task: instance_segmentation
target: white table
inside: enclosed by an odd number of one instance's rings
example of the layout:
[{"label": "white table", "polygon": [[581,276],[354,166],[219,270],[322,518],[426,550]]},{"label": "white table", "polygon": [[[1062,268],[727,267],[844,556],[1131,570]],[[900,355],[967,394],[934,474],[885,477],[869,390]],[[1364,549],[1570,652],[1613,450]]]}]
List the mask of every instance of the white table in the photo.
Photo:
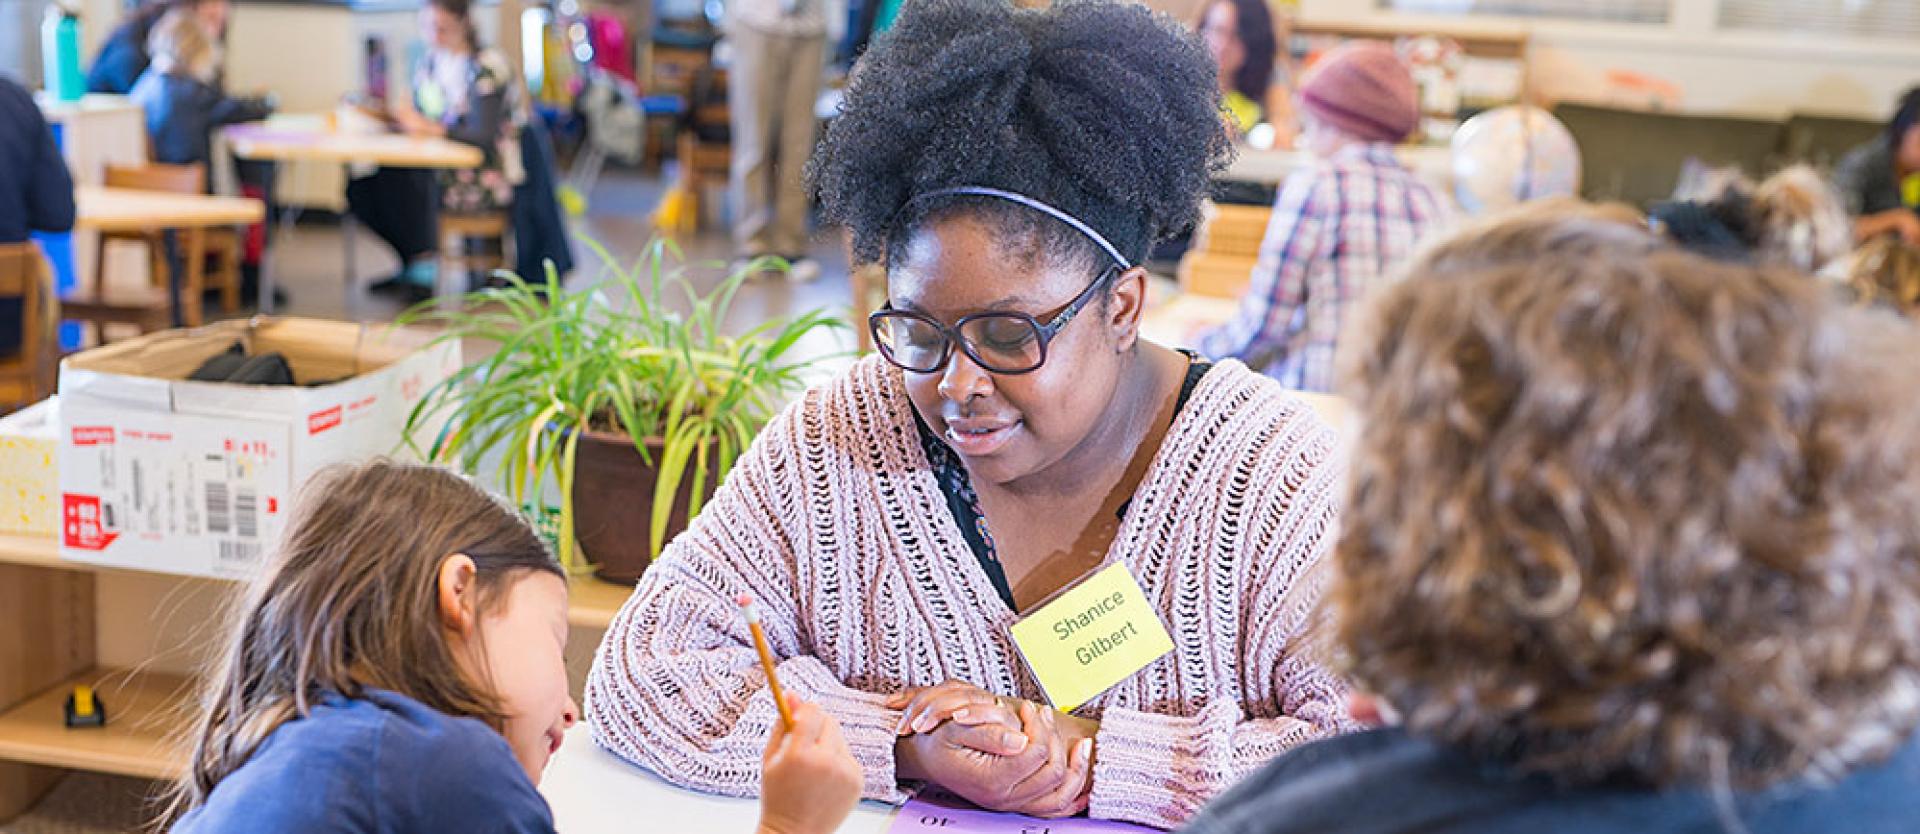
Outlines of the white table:
[{"label": "white table", "polygon": [[[350,168],[356,165],[443,169],[475,168],[482,163],[484,154],[476,147],[442,138],[416,137],[387,133],[364,133],[336,129],[336,121],[323,116],[281,115],[263,124],[240,125],[228,128],[224,134],[235,158],[283,163],[305,161],[331,163]],[[356,223],[350,208],[340,213],[346,290],[346,309],[351,317],[359,308],[359,280],[354,245]],[[271,313],[274,271],[262,264],[259,308],[262,313]],[[292,214],[285,214],[281,224],[282,236],[291,230]]]},{"label": "white table", "polygon": [[[703,794],[679,788],[595,745],[585,724],[575,725],[544,773],[540,790],[552,807],[559,834],[633,834],[640,831],[685,833],[752,834],[758,821],[758,801]],[[840,830],[840,834],[886,834],[897,809],[880,803],[861,802]]]}]

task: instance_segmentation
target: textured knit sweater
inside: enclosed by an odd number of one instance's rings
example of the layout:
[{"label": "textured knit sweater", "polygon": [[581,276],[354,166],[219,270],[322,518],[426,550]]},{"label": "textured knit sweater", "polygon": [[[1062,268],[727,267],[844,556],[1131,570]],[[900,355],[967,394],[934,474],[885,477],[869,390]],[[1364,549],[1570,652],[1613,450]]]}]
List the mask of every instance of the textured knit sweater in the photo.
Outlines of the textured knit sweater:
[{"label": "textured knit sweater", "polygon": [[[881,706],[889,693],[957,678],[1000,695],[1042,700],[1008,633],[1017,616],[1000,600],[954,522],[921,448],[900,372],[871,358],[805,396],[765,429],[703,512],[650,569],[607,631],[588,680],[585,711],[598,744],[683,786],[736,796],[757,792],[762,745],[777,714],[734,597],[745,592],[759,601],[782,684],[836,716],[866,773],[866,797],[902,802],[893,755],[899,713]],[[1235,361],[1207,373],[1173,424],[1133,498],[1106,559],[1128,565],[1174,640],[1176,649],[1078,710],[1099,721],[1090,814],[1173,828],[1208,800],[1281,752],[1349,727],[1342,684],[1310,655],[1306,634],[1324,584],[1318,565],[1332,544],[1340,479],[1335,436],[1305,404]]]}]

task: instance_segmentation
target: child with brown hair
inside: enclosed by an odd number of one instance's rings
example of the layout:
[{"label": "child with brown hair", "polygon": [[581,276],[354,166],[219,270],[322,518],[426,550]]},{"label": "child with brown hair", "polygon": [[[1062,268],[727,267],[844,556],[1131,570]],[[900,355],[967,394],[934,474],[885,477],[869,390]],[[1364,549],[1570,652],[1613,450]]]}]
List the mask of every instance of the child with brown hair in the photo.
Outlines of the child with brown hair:
[{"label": "child with brown hair", "polygon": [[177,10],[166,13],[154,26],[147,42],[152,61],[128,94],[144,111],[152,159],[165,164],[199,164],[211,170],[213,131],[225,125],[263,119],[273,112],[273,104],[265,99],[228,97],[214,83],[221,62],[218,42],[199,17],[188,11]]},{"label": "child with brown hair", "polygon": [[[176,832],[553,831],[553,816],[534,785],[580,712],[570,695],[563,654],[567,640],[567,585],[559,564],[519,514],[455,474],[427,466],[377,462],[318,475],[274,561],[239,608],[226,656],[207,683],[189,769],[175,791]],[[775,729],[768,743],[760,831],[764,834],[813,834],[832,830],[857,800],[861,776],[832,720],[814,706],[793,699],[794,729]]]},{"label": "child with brown hair", "polygon": [[1906,833],[1920,814],[1920,497],[1920,390],[1913,386],[1920,331],[1834,303],[1818,284],[1787,269],[1710,261],[1678,250],[1645,231],[1596,217],[1528,215],[1479,228],[1430,249],[1356,321],[1341,372],[1359,419],[1329,598],[1335,656],[1361,690],[1354,716],[1374,723],[1397,713],[1399,725],[1318,742],[1284,755],[1200,814],[1190,834],[1469,832],[1473,834]]}]

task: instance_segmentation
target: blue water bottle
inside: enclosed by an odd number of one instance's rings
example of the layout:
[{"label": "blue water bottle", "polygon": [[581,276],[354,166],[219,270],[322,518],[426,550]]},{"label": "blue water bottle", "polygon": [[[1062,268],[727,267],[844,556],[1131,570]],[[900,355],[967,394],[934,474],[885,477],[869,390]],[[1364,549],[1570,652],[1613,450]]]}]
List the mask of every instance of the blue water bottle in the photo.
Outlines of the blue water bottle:
[{"label": "blue water bottle", "polygon": [[77,14],[57,3],[48,5],[44,16],[41,31],[44,83],[49,94],[59,102],[76,102],[85,94],[85,84],[81,69],[80,22]]}]

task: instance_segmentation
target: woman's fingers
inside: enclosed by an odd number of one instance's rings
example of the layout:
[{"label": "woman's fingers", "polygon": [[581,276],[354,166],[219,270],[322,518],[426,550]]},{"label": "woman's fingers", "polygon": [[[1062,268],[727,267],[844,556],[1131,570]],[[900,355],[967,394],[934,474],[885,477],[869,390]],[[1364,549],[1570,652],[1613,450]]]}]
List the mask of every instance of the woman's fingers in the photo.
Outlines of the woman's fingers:
[{"label": "woman's fingers", "polygon": [[1044,818],[1057,818],[1075,815],[1086,809],[1090,796],[1088,788],[1091,783],[1091,752],[1094,739],[1084,738],[1070,746],[1064,777],[1055,790],[1026,804],[1021,813]]},{"label": "woman's fingers", "polygon": [[990,724],[971,726],[950,723],[939,730],[943,742],[950,746],[964,748],[991,756],[1006,757],[1018,756],[1029,749],[1031,741],[1025,733],[999,724]]},{"label": "woman's fingers", "polygon": [[918,692],[905,706],[897,731],[900,735],[929,732],[951,718],[955,712],[972,707],[993,706],[997,700],[995,696],[969,684],[951,682]]},{"label": "woman's fingers", "polygon": [[1065,741],[1057,732],[1049,716],[1051,710],[1023,702],[1021,709],[1026,734],[1035,740],[1035,746],[1045,748],[1045,757],[1036,769],[1014,786],[1007,796],[1010,807],[1018,809],[1028,807],[1040,799],[1057,792],[1068,779],[1070,751]]}]

